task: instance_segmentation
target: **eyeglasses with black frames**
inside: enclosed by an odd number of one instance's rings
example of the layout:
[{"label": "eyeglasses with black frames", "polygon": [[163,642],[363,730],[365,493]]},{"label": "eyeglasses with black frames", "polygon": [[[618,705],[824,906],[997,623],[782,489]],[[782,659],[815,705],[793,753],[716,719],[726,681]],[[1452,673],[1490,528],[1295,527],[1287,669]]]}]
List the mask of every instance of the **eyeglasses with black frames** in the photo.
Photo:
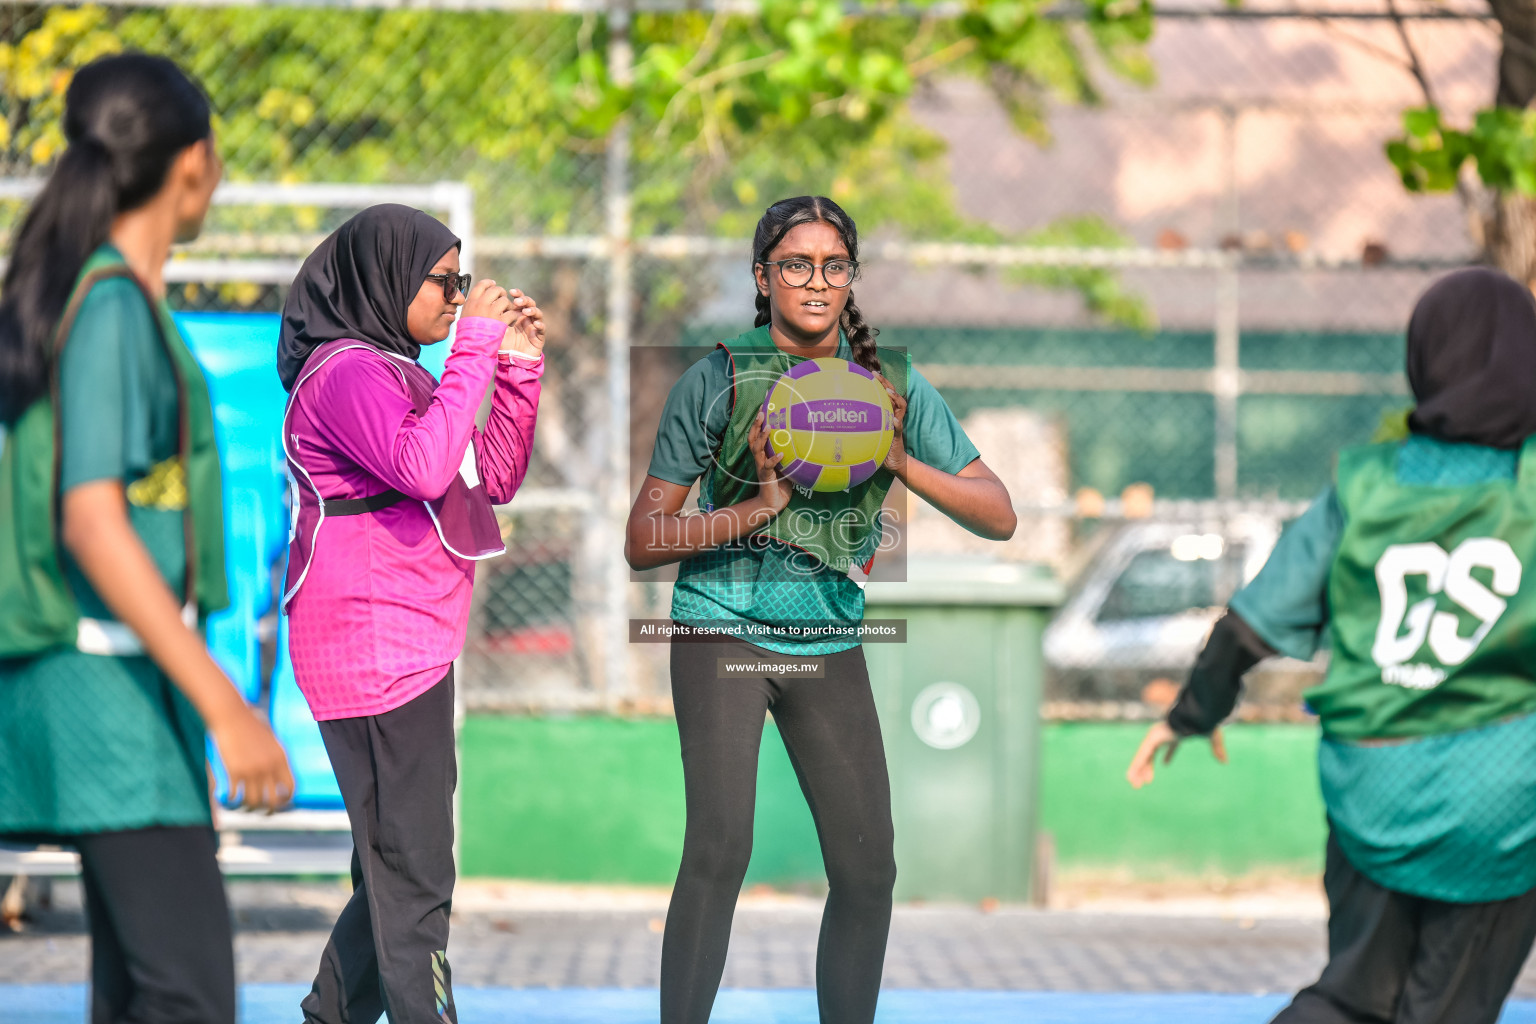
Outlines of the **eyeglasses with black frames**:
[{"label": "eyeglasses with black frames", "polygon": [[790,287],[804,287],[810,283],[819,268],[828,287],[839,289],[850,287],[857,275],[859,264],[855,260],[841,259],[830,260],[819,266],[801,257],[775,261],[762,261],[761,266],[777,266],[782,283]]}]

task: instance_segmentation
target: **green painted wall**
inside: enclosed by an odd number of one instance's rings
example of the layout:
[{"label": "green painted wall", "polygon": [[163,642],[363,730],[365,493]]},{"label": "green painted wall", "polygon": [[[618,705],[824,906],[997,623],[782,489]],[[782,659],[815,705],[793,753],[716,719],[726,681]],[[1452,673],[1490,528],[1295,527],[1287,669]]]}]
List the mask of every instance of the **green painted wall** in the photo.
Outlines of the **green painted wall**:
[{"label": "green painted wall", "polygon": [[[1230,765],[1217,765],[1203,742],[1189,743],[1149,787],[1136,793],[1123,781],[1125,766],[1146,727],[1132,722],[1046,725],[1042,743],[1041,825],[1055,836],[1059,868],[1121,869],[1146,877],[1277,868],[1319,870],[1325,829],[1315,774],[1316,731],[1308,727],[1276,725],[1237,726],[1227,730]],[[541,718],[470,716],[462,737],[463,866],[466,875],[670,885],[677,868],[684,827],[684,798],[676,728],[670,720],[587,717]],[[823,876],[813,825],[776,731],[768,723],[762,747],[753,857],[747,883],[818,884]]]},{"label": "green painted wall", "polygon": [[1121,869],[1143,877],[1215,873],[1236,874],[1257,869],[1321,870],[1326,829],[1315,764],[1318,730],[1300,725],[1238,725],[1224,730],[1229,760],[1225,767],[1215,760],[1206,741],[1183,743],[1171,764],[1158,764],[1155,782],[1136,792],[1124,780],[1125,769],[1147,728],[1144,723],[1058,723],[1043,730],[1041,797],[1042,827],[1054,834],[1059,868]]},{"label": "green painted wall", "polygon": [[[461,738],[462,862],[465,875],[646,884],[671,884],[678,868],[685,822],[684,791],[676,726],[671,720],[588,717],[544,718],[469,716]],[[762,748],[753,856],[747,883],[766,881],[781,885],[822,877],[814,826],[783,748],[771,723],[766,726]]]}]

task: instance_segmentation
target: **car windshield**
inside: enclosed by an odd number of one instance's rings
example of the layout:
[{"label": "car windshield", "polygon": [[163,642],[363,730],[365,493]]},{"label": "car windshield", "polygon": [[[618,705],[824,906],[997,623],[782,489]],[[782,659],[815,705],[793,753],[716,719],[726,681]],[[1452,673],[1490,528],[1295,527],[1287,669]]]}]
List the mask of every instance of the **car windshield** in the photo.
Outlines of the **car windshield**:
[{"label": "car windshield", "polygon": [[1116,580],[1095,618],[1101,622],[1168,616],[1225,605],[1243,581],[1244,553],[1242,545],[1224,543],[1218,535],[1208,534],[1177,538],[1171,547],[1145,550],[1136,554]]}]

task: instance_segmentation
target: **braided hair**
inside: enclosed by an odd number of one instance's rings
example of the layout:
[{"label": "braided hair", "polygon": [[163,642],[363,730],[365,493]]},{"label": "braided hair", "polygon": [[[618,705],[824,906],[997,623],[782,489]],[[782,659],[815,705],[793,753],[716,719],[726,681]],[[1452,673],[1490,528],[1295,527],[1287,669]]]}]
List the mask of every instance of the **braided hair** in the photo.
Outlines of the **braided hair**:
[{"label": "braided hair", "polygon": [[[769,207],[757,225],[753,243],[753,267],[766,262],[773,250],[793,228],[806,223],[826,223],[838,232],[852,260],[858,259],[858,238],[856,225],[850,216],[830,198],[818,196],[801,196],[780,201]],[[876,335],[880,332],[868,324],[857,306],[850,289],[839,323],[852,349],[855,362],[872,372],[882,368],[876,350]],[[754,326],[761,327],[771,322],[771,308],[768,296],[759,291],[756,297],[756,314]]]}]

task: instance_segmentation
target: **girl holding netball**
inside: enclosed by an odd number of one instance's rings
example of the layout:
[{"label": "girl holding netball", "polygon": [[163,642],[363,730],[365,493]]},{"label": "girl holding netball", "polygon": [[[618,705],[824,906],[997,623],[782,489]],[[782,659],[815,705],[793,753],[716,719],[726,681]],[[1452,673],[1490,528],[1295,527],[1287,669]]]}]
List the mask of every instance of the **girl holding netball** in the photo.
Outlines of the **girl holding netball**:
[{"label": "girl holding netball", "polygon": [[[452,795],[456,785],[453,663],[465,640],[475,561],[504,551],[493,504],[509,502],[527,472],[543,367],[544,322],[532,299],[460,273],[460,240],[428,214],[399,205],[371,207],[342,225],[305,261],[284,307],[278,369],[290,397],[282,436],[298,495],[284,599],[295,678],[317,720],[347,809],[353,834],[353,895],[334,926],[310,994],[301,1002],[306,1023],[371,1024],[385,1013],[394,1024],[449,1024],[456,1019],[446,952],[454,880]],[[440,382],[416,361],[422,346],[443,342],[454,328],[455,340]],[[476,412],[492,384],[491,410],[484,430],[476,429]]]},{"label": "girl holding netball", "polygon": [[230,793],[252,805],[276,808],[286,802],[293,783],[281,747],[211,657],[198,631],[199,621],[226,605],[220,468],[208,385],[165,305],[164,267],[174,244],[197,237],[221,173],[206,95],[177,66],[164,58],[126,53],[97,60],[77,70],[65,94],[64,151],[13,240],[0,299],[0,419],[5,425],[0,462],[0,835],[69,845],[78,850],[92,948],[90,1020],[95,1024],[149,1020],[166,1024],[235,1024],[235,976],[229,913],[216,854],[206,761],[210,734],[228,771]]},{"label": "girl holding netball", "polygon": [[[680,561],[671,617],[706,637],[671,645],[671,681],[685,776],[687,820],[682,861],[666,921],[661,980],[662,1024],[705,1024],[722,976],[734,908],[750,858],[758,756],[766,712],[772,712],[816,822],[829,883],[817,961],[818,1000],[823,1024],[867,1024],[874,1018],[889,925],[895,874],[889,785],[881,735],[864,658],[857,639],[806,635],[808,626],[856,627],[863,615],[863,592],[848,571],[866,565],[880,542],[880,505],[895,479],[974,532],[999,541],[1012,535],[1016,521],[1006,489],[984,463],[943,400],[901,353],[879,348],[850,291],[858,269],[857,229],[846,213],[827,197],[800,197],[773,204],[756,227],[752,260],[758,295],[755,329],[725,342],[685,372],[665,404],[650,467],[629,518],[625,556],[636,570]],[[875,476],[843,493],[798,492],[781,471],[760,412],[768,387],[804,359],[835,356],[877,373],[895,408],[895,442]],[[817,675],[721,673],[721,659],[759,663],[767,651],[777,661],[820,670]],[[703,514],[683,515],[684,501],[697,481]]]},{"label": "girl holding netball", "polygon": [[1326,630],[1333,651],[1326,677],[1305,698],[1323,726],[1318,761],[1329,826],[1324,883],[1330,906],[1328,963],[1321,976],[1274,1019],[1279,1024],[1494,1024],[1536,937],[1536,582],[1525,574],[1536,562],[1536,305],[1527,287],[1492,269],[1476,268],[1448,274],[1422,296],[1407,328],[1407,375],[1416,401],[1405,440],[1346,450],[1339,455],[1334,484],[1283,535],[1259,576],[1238,594],[1216,626],[1167,720],[1153,725],[1127,772],[1136,788],[1152,781],[1155,757],[1189,735],[1211,735],[1236,704],[1244,671],[1271,655],[1311,658]]}]

